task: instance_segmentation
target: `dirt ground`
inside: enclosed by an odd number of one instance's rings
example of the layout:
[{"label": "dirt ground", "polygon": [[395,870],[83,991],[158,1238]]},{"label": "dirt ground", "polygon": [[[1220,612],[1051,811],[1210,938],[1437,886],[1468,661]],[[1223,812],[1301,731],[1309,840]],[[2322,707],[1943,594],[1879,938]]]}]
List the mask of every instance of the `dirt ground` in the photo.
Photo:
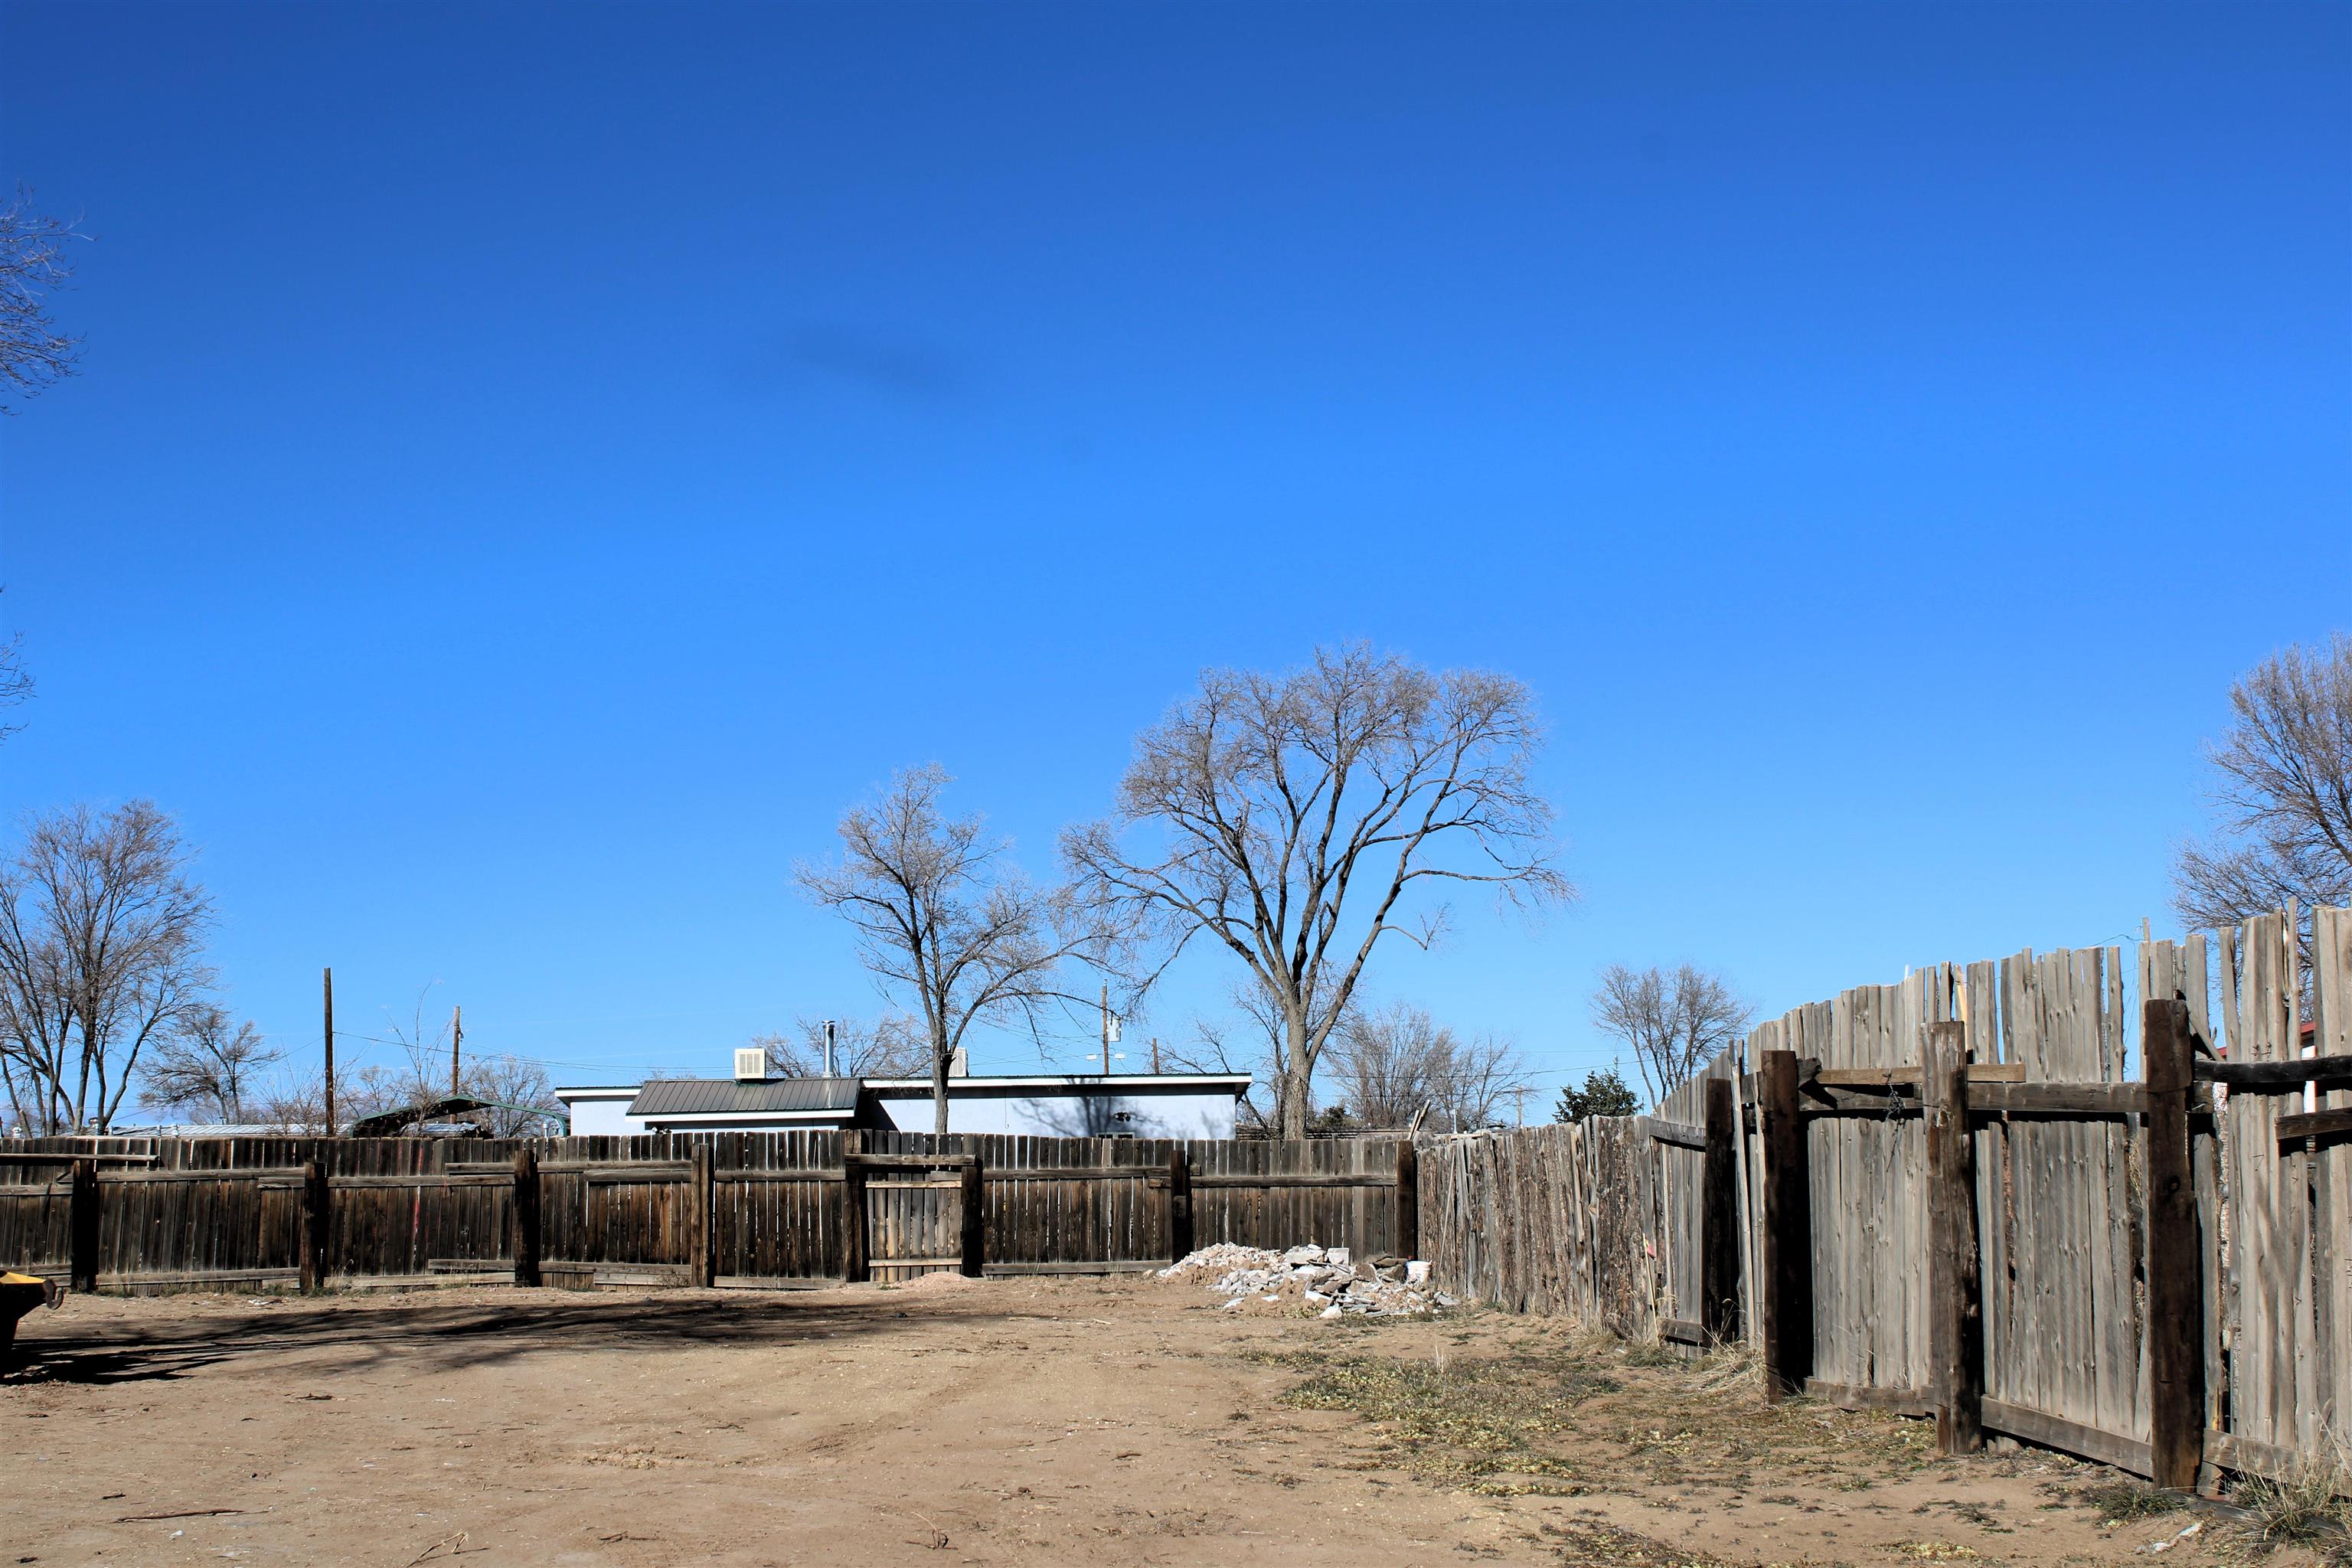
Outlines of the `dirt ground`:
[{"label": "dirt ground", "polygon": [[1551,1563],[1633,1564],[2126,1563],[2191,1523],[2165,1568],[2196,1568],[2231,1552],[2226,1521],[2190,1511],[2104,1524],[2128,1492],[2087,1494],[2112,1475],[2044,1453],[1937,1460],[1923,1424],[1800,1403],[1768,1408],[1736,1362],[1693,1364],[1578,1335],[1570,1326],[1489,1312],[1390,1323],[1223,1313],[1199,1287],[1137,1279],[940,1279],[793,1293],[573,1293],[474,1289],[298,1300],[242,1297],[76,1298],[23,1325],[31,1364],[0,1385],[13,1481],[0,1513],[1,1563],[500,1564],[1294,1563]]}]

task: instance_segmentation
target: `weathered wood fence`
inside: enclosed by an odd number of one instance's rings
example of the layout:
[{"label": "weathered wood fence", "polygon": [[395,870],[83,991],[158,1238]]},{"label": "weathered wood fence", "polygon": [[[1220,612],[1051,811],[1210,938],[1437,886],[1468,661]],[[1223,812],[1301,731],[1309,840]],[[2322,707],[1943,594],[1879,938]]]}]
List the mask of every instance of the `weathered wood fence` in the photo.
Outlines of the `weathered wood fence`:
[{"label": "weathered wood fence", "polygon": [[856,1131],[512,1141],[293,1138],[18,1140],[0,1143],[0,1265],[67,1279],[81,1291],[449,1282],[782,1287],[849,1279],[887,1281],[950,1269],[992,1275],[1142,1270],[1216,1241],[1285,1247],[1308,1239],[1380,1255],[1412,1247],[1412,1148],[1396,1142],[1251,1142],[971,1136]]},{"label": "weathered wood fence", "polygon": [[2221,1469],[2274,1471],[2352,1433],[2352,910],[2313,910],[2314,963],[2302,976],[2290,913],[2255,919],[2217,938],[2139,943],[2129,975],[2117,946],[1917,970],[1900,985],[1862,987],[1766,1023],[1660,1106],[1660,1114],[1442,1140],[1420,1149],[1420,1215],[1438,1277],[1454,1289],[1517,1310],[1573,1314],[1627,1334],[1697,1345],[1741,1335],[1757,1344],[1774,1389],[1936,1416],[1946,1446],[1969,1448],[1987,1431],[2059,1447],[2180,1486]]}]

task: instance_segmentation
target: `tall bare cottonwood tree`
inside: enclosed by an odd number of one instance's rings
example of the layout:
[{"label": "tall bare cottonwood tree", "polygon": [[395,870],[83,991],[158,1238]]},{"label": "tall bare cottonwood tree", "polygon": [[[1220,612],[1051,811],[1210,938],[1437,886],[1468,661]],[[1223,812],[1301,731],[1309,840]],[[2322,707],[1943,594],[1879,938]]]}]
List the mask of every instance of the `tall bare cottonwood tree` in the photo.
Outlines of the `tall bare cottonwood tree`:
[{"label": "tall bare cottonwood tree", "polygon": [[1010,840],[988,836],[981,816],[945,816],[940,800],[950,778],[937,763],[901,772],[872,803],[851,808],[838,823],[842,854],[834,863],[799,866],[795,879],[809,900],[843,916],[856,931],[861,959],[887,991],[911,1006],[919,1022],[934,1089],[936,1132],[948,1131],[947,1077],[952,1054],[974,1023],[1019,1020],[1036,1034],[1046,1005],[1079,999],[1056,988],[1055,977],[1065,964],[1100,948],[1097,932],[1068,889],[1038,887],[1009,862]]},{"label": "tall bare cottonwood tree", "polygon": [[2206,754],[2217,777],[2210,795],[2221,834],[2214,842],[2188,844],[2179,851],[2174,876],[2174,908],[2192,929],[2219,929],[2296,900],[2304,907],[2352,904],[2352,636],[2338,631],[2322,647],[2290,647],[2239,679],[2231,689],[2232,723]]},{"label": "tall bare cottonwood tree", "polygon": [[1433,1127],[1456,1131],[1486,1126],[1496,1120],[1502,1102],[1527,1088],[1526,1069],[1512,1041],[1489,1033],[1465,1038],[1421,1006],[1399,1000],[1371,1012],[1352,1015],[1333,1036],[1330,1051],[1336,1093],[1361,1122],[1372,1128],[1405,1128],[1427,1116]]},{"label": "tall bare cottonwood tree", "polygon": [[110,812],[82,805],[29,817],[15,859],[0,866],[0,1075],[18,1124],[40,1135],[110,1125],[145,1048],[181,1031],[214,980],[201,952],[212,913],[210,900],[189,874],[194,857],[171,818],[151,802],[138,799]]},{"label": "tall bare cottonwood tree", "polygon": [[1753,1009],[1718,975],[1685,963],[1670,973],[1655,966],[1638,973],[1618,963],[1607,967],[1591,1001],[1591,1016],[1597,1029],[1631,1047],[1654,1107],[1688,1080],[1717,1053],[1744,1033]]},{"label": "tall bare cottonwood tree", "polygon": [[232,1123],[247,1121],[249,1108],[257,1110],[262,1069],[282,1059],[282,1052],[271,1046],[250,1019],[236,1024],[226,1010],[210,1002],[191,1006],[177,1035],[155,1042],[144,1070],[143,1101],[153,1107],[191,1111],[200,1118]]},{"label": "tall bare cottonwood tree", "polygon": [[16,413],[13,401],[29,397],[74,372],[79,341],[58,331],[47,296],[65,284],[73,269],[64,249],[68,242],[82,237],[72,223],[37,213],[29,190],[20,185],[14,196],[0,207],[0,416]]},{"label": "tall bare cottonwood tree", "polygon": [[1161,934],[1170,956],[1202,936],[1244,963],[1281,1017],[1282,1135],[1304,1138],[1316,1065],[1382,939],[1393,934],[1426,948],[1445,921],[1444,901],[1423,895],[1451,884],[1486,884],[1512,902],[1542,903],[1573,895],[1552,862],[1551,808],[1528,778],[1542,737],[1530,692],[1512,677],[1476,669],[1436,672],[1357,644],[1319,649],[1305,668],[1279,673],[1215,670],[1139,740],[1110,818],[1066,831],[1063,857],[1087,896],[1128,929]]}]

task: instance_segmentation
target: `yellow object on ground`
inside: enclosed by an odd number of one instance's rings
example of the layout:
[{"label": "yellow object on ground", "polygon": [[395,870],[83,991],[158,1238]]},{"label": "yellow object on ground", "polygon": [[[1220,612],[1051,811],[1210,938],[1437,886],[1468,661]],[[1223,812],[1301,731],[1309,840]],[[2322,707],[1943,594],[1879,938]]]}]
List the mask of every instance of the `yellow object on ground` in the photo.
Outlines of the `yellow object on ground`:
[{"label": "yellow object on ground", "polygon": [[64,1293],[56,1281],[12,1271],[0,1274],[0,1370],[5,1370],[12,1352],[17,1321],[38,1305],[58,1306]]}]

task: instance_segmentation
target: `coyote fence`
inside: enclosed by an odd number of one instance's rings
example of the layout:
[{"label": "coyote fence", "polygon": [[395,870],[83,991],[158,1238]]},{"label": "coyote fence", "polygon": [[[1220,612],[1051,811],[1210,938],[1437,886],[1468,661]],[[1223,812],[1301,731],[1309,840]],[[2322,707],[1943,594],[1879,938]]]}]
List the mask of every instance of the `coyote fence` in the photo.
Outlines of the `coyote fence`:
[{"label": "coyote fence", "polygon": [[1986,1431],[2066,1450],[2182,1487],[2227,1470],[2275,1473],[2352,1434],[2352,910],[2311,910],[2314,963],[2300,973],[2294,911],[2258,918],[2216,936],[2118,946],[1917,970],[1899,985],[1861,987],[1763,1024],[1647,1115],[1425,1142],[1418,1159],[1424,1247],[1447,1288],[1515,1310],[1572,1314],[1629,1335],[1698,1346],[1741,1336],[1757,1345],[1772,1389],[1936,1417],[1945,1447],[1967,1449]]},{"label": "coyote fence", "polygon": [[68,1280],[76,1289],[123,1291],[480,1282],[583,1287],[688,1285],[779,1289],[852,1279],[889,1281],[949,1269],[988,1275],[1107,1273],[1151,1268],[1214,1241],[1279,1248],[1312,1240],[1380,1255],[1414,1248],[1412,1146],[1392,1141],[1284,1143],[924,1134],[855,1131],[524,1141],[292,1138],[16,1140],[0,1143],[0,1265]]}]

